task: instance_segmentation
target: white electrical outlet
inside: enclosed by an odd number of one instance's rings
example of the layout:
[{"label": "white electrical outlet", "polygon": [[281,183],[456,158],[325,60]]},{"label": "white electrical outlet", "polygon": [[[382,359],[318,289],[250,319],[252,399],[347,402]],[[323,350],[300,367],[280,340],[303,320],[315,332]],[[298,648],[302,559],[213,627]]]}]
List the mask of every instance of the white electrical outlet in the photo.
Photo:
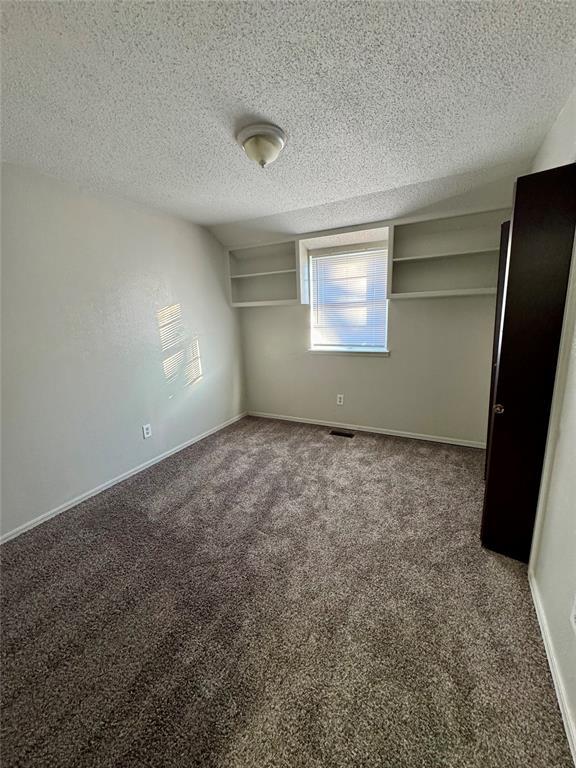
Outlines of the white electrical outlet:
[{"label": "white electrical outlet", "polygon": [[146,424],[142,426],[142,429],[143,439],[147,439],[151,437],[152,435],[152,429],[150,424]]},{"label": "white electrical outlet", "polygon": [[342,394],[337,394],[336,403],[338,406],[342,406],[344,403],[344,395]]}]

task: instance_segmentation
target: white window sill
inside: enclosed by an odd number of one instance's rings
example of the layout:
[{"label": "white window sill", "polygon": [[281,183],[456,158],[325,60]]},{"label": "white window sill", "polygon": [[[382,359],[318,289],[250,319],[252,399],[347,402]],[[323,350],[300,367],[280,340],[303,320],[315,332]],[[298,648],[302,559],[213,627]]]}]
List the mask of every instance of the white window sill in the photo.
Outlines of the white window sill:
[{"label": "white window sill", "polygon": [[379,349],[369,349],[361,347],[328,347],[324,348],[309,348],[308,351],[315,354],[326,355],[347,355],[351,354],[358,355],[364,355],[376,357],[389,357],[391,353],[387,350]]}]

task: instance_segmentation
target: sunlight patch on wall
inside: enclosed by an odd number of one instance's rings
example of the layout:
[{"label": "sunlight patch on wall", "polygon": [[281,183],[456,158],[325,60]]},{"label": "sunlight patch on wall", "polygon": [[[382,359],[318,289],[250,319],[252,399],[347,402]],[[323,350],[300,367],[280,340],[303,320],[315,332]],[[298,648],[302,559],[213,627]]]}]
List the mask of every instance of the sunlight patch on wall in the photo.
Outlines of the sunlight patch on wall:
[{"label": "sunlight patch on wall", "polygon": [[163,360],[163,366],[165,378],[169,381],[173,381],[177,376],[184,359],[184,351],[181,350]]},{"label": "sunlight patch on wall", "polygon": [[159,309],[156,314],[162,353],[170,352],[162,361],[164,377],[170,384],[181,384],[184,388],[199,381],[203,377],[199,337],[186,334],[180,303],[176,303]]},{"label": "sunlight patch on wall", "polygon": [[199,380],[202,376],[202,369],[199,340],[196,336],[186,350],[186,363],[184,371],[186,385],[192,384]]},{"label": "sunlight patch on wall", "polygon": [[160,335],[162,350],[165,351],[177,345],[183,340],[184,334],[184,327],[181,309],[181,305],[177,303],[161,309],[157,311],[157,319]]}]

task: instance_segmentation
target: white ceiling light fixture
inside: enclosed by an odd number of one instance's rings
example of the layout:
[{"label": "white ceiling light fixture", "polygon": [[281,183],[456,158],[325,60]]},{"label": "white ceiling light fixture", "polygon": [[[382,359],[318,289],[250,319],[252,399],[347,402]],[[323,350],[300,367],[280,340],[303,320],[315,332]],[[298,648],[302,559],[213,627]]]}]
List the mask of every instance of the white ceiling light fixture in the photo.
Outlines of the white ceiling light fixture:
[{"label": "white ceiling light fixture", "polygon": [[286,144],[286,135],[282,129],[275,125],[264,123],[255,124],[249,125],[240,130],[236,138],[238,142],[242,147],[249,158],[257,162],[261,167],[265,167],[275,161]]}]

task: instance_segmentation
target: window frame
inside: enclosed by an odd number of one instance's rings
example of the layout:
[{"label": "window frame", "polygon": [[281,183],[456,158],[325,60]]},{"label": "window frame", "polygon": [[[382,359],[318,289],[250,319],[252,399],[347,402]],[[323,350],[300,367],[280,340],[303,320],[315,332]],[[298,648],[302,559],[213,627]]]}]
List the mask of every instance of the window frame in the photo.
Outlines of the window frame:
[{"label": "window frame", "polygon": [[[308,353],[323,355],[366,355],[372,357],[390,357],[389,338],[389,313],[392,257],[391,256],[390,241],[384,241],[365,243],[358,243],[345,246],[310,249],[308,253],[307,276],[309,287],[309,305],[310,309],[309,322],[309,338]],[[314,346],[312,342],[313,327],[312,322],[314,303],[314,285],[312,277],[312,260],[324,256],[359,255],[372,252],[385,252],[387,282],[386,291],[386,348],[346,345]]]}]

